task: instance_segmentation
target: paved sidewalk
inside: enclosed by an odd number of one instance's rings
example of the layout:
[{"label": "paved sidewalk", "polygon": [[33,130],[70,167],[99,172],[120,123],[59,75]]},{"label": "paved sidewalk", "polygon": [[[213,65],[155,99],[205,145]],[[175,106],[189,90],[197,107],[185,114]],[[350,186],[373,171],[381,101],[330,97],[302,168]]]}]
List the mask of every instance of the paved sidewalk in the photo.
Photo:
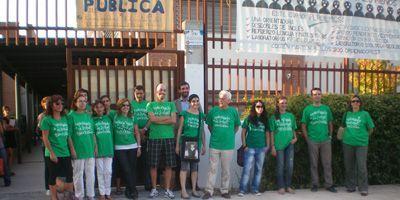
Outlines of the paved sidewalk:
[{"label": "paved sidewalk", "polygon": [[[43,167],[43,160],[41,156],[40,147],[35,147],[31,154],[25,154],[23,158],[23,164],[14,164],[14,170],[16,175],[12,177],[12,183],[11,187],[3,187],[3,181],[0,182],[0,200],[24,200],[26,199],[37,200],[51,199],[45,195],[43,175],[44,174]],[[338,188],[339,192],[335,194],[329,192],[322,189],[318,192],[312,193],[309,189],[297,190],[295,194],[278,195],[276,191],[270,191],[264,192],[261,196],[257,196],[250,194],[243,197],[239,197],[236,195],[232,195],[232,199],[253,200],[260,199],[299,200],[376,200],[396,200],[400,199],[400,185],[381,185],[379,186],[370,186],[369,191],[369,196],[365,197],[360,196],[360,194],[356,192],[352,193],[347,193],[344,188]],[[148,199],[148,192],[140,190],[139,199]],[[113,199],[118,200],[126,199],[123,195],[119,196],[112,195]],[[176,199],[180,199],[179,193],[175,191]],[[212,199],[221,199],[220,196],[216,196]],[[162,196],[155,199],[167,199]],[[161,189],[159,193],[164,193]]]}]

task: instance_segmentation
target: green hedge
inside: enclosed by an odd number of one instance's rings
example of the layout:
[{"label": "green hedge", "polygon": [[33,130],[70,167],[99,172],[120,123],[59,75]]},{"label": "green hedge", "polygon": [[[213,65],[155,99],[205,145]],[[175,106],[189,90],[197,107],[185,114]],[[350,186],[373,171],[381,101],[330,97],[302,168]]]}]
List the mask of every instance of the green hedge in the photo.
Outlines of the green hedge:
[{"label": "green hedge", "polygon": [[[370,139],[368,159],[369,181],[370,185],[377,184],[400,184],[400,95],[381,95],[377,96],[367,95],[363,95],[361,98],[363,102],[363,108],[370,113],[376,127]],[[296,117],[298,128],[298,141],[295,145],[293,184],[294,188],[303,188],[310,187],[311,182],[307,144],[301,134],[300,125],[301,114],[306,105],[311,103],[310,97],[306,96],[294,96],[288,98],[288,111],[293,113]],[[322,102],[330,107],[333,112],[335,136],[342,117],[348,106],[348,101],[350,97],[345,95],[327,95],[322,97]],[[334,184],[340,186],[344,185],[344,169],[342,148],[342,144],[334,137],[332,141],[332,158],[333,176]],[[274,156],[268,155],[264,169],[264,173],[261,186],[263,190],[269,190],[276,189],[276,162]],[[267,103],[269,113],[272,114],[274,107],[274,99],[264,99]],[[323,182],[322,169],[320,164],[320,174],[321,186]],[[247,115],[248,109],[243,114],[243,116]]]}]

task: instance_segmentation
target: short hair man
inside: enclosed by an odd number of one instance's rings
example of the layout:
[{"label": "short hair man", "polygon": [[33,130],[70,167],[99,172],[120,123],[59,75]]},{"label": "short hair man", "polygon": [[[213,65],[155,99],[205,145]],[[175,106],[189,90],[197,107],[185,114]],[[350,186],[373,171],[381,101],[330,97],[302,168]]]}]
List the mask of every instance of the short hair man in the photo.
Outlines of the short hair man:
[{"label": "short hair man", "polygon": [[222,169],[221,172],[221,192],[223,198],[230,198],[229,190],[230,178],[230,167],[235,145],[235,133],[237,132],[240,122],[238,111],[234,108],[229,106],[231,99],[231,93],[222,89],[219,94],[219,105],[211,109],[207,115],[206,122],[211,133],[210,140],[210,152],[209,157],[210,165],[210,169],[208,173],[208,179],[203,199],[208,199],[212,197],[217,175],[217,167],[220,161]]},{"label": "short hair man", "polygon": [[155,97],[155,101],[148,104],[146,109],[148,113],[150,124],[150,130],[148,144],[148,160],[150,165],[150,169],[152,188],[150,195],[151,198],[158,196],[158,192],[156,188],[157,180],[157,168],[159,165],[161,160],[165,160],[165,170],[164,174],[165,182],[165,196],[172,199],[174,195],[170,189],[172,168],[176,166],[175,143],[174,125],[176,122],[176,109],[174,103],[165,101],[166,89],[164,84],[161,83],[156,86]]},{"label": "short hair man", "polygon": [[323,165],[325,183],[325,187],[328,191],[336,193],[337,191],[333,185],[332,174],[331,159],[332,155],[331,150],[331,140],[333,129],[332,121],[333,119],[331,111],[329,107],[321,103],[321,88],[313,88],[311,91],[312,101],[313,99],[313,104],[307,106],[303,111],[302,120],[301,118],[302,126],[302,130],[305,138],[308,145],[309,152],[310,166],[312,182],[312,186],[311,191],[314,192],[318,191],[319,183],[318,168],[319,156],[321,156],[322,165]]}]

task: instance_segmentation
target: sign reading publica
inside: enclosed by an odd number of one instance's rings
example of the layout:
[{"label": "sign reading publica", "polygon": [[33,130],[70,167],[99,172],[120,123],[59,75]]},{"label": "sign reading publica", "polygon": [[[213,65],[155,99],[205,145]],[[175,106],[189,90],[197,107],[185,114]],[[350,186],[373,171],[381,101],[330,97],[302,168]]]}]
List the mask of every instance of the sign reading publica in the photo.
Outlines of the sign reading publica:
[{"label": "sign reading publica", "polygon": [[77,4],[77,17],[78,27],[84,29],[96,29],[121,30],[134,31],[173,32],[174,27],[173,18],[174,14],[173,9],[173,1],[169,0],[76,0]]}]

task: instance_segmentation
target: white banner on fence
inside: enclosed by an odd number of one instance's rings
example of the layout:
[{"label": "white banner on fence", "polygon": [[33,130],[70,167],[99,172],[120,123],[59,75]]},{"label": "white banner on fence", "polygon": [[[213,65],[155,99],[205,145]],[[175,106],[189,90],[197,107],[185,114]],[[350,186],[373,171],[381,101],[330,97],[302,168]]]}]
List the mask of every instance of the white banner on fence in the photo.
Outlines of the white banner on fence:
[{"label": "white banner on fence", "polygon": [[400,0],[333,0],[329,1],[323,0],[315,0],[291,2],[291,0],[267,0],[238,0],[237,7],[237,25],[236,40],[239,45],[239,51],[302,55],[359,58],[400,60]]}]

